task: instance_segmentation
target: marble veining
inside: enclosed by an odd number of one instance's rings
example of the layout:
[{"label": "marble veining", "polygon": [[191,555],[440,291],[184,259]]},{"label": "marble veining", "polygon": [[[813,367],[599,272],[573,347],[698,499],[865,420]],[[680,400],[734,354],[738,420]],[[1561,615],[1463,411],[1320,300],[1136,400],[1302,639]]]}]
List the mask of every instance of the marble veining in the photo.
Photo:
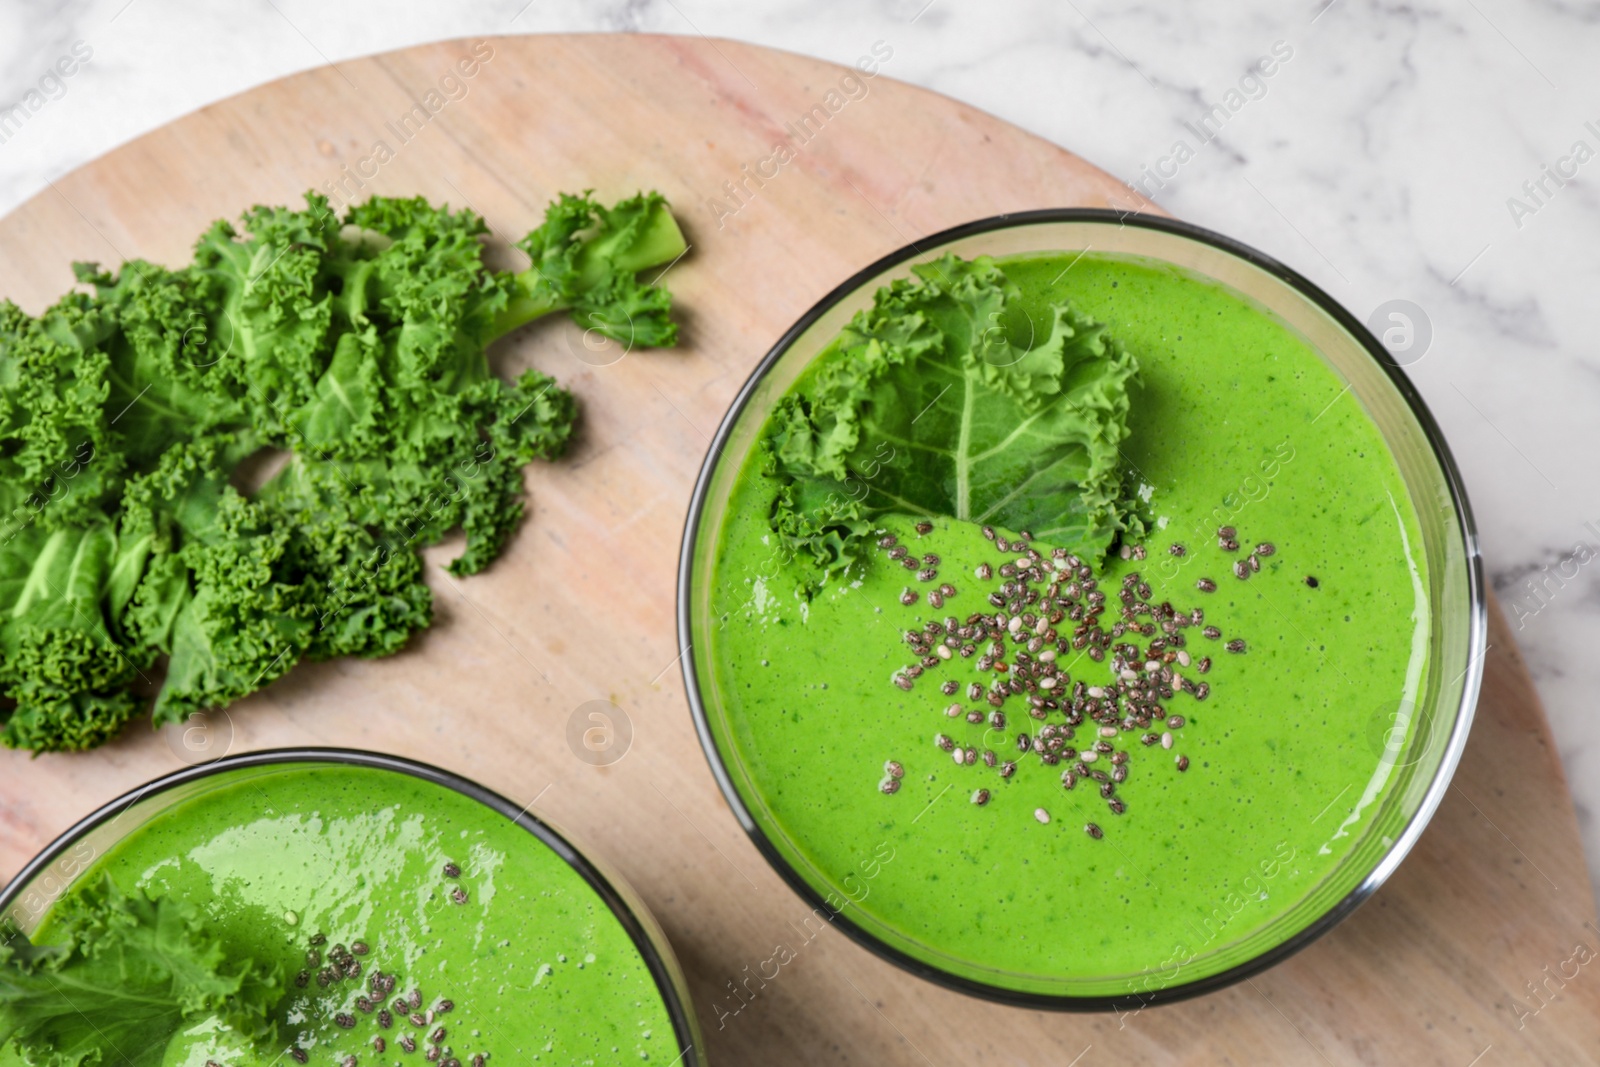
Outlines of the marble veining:
[{"label": "marble veining", "polygon": [[[1107,0],[778,0],[757,4],[731,0],[488,0],[484,2],[255,0],[222,6],[195,0],[67,0],[0,5],[0,107],[37,100],[21,124],[0,124],[0,213],[16,206],[74,167],[133,137],[209,102],[302,68],[441,38],[521,32],[632,30],[741,39],[848,63],[879,38],[896,49],[884,73],[952,95],[1066,146],[1149,193],[1170,212],[1250,242],[1306,273],[1362,318],[1390,300],[1409,301],[1432,339],[1407,368],[1447,434],[1472,495],[1489,573],[1544,698],[1575,797],[1591,869],[1600,881],[1600,718],[1591,713],[1600,678],[1600,504],[1600,356],[1593,310],[1600,274],[1600,78],[1600,3],[1545,0],[1235,2],[1224,5],[1113,4]],[[1264,57],[1277,57],[1272,75],[1251,76]]]}]

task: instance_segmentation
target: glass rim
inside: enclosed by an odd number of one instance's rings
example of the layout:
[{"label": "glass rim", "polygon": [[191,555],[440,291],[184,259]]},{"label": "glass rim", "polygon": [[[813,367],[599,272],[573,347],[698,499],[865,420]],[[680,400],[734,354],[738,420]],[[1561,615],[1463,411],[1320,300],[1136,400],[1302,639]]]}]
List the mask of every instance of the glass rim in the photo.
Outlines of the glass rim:
[{"label": "glass rim", "polygon": [[[1041,208],[995,215],[960,224],[912,241],[865,266],[828,292],[787,329],[755,367],[731,403],[708,447],[689,503],[680,550],[676,610],[680,662],[689,706],[701,747],[722,795],[753,844],[777,873],[808,905],[826,910],[830,924],[873,955],[934,984],[983,999],[1024,1008],[1079,1012],[1117,1011],[1187,999],[1233,985],[1289,958],[1337,926],[1383,885],[1414,846],[1446,793],[1464,750],[1479,698],[1487,641],[1487,606],[1476,526],[1458,468],[1439,427],[1413,383],[1374,334],[1328,293],[1286,264],[1242,242],[1206,228],[1170,217],[1098,208]],[[961,239],[1041,223],[1088,223],[1143,228],[1207,245],[1256,267],[1304,297],[1345,331],[1382,369],[1422,431],[1447,490],[1456,519],[1466,564],[1468,662],[1461,678],[1464,685],[1441,760],[1418,807],[1369,873],[1348,893],[1300,931],[1258,955],[1215,974],[1155,990],[1115,995],[1073,995],[1022,991],[954,974],[893,946],[826,904],[825,897],[784,857],[752,815],[733,782],[710,726],[693,654],[691,606],[695,546],[711,483],[728,441],[759,385],[792,345],[822,317],[878,275]]]},{"label": "glass rim", "polygon": [[366,750],[316,746],[275,748],[227,756],[180,769],[150,781],[111,800],[72,825],[38,853],[0,890],[0,916],[4,915],[30,883],[86,834],[116,819],[140,801],[226,771],[293,764],[331,764],[369,768],[405,774],[451,790],[506,817],[558,855],[601,898],[643,959],[671,1020],[681,1065],[703,1065],[699,1031],[686,986],[680,990],[681,970],[664,933],[632,888],[618,875],[606,872],[541,815],[466,777],[424,762]]}]

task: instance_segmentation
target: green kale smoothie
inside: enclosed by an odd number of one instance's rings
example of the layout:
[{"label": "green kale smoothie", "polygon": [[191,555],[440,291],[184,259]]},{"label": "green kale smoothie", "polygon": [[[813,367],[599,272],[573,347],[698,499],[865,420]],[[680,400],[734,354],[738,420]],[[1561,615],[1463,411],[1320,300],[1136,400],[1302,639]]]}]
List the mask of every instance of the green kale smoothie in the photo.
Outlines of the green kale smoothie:
[{"label": "green kale smoothie", "polygon": [[[333,764],[301,764],[226,772],[216,784],[162,812],[105,853],[68,894],[109,876],[122,888],[196,903],[230,952],[282,970],[288,995],[280,1010],[286,1042],[276,1049],[243,1047],[237,1036],[204,1022],[174,1037],[162,1062],[169,1067],[291,1065],[291,1043],[313,1064],[422,1062],[434,1030],[444,1027],[441,1057],[467,1065],[484,1053],[489,1064],[673,1064],[680,1055],[668,1009],[640,951],[603,897],[554,850],[495,810],[442,786],[398,772]],[[62,901],[47,914],[32,940],[47,945]],[[392,1005],[417,990],[420,1025]],[[9,1047],[0,1051],[0,1065],[23,1062]],[[391,991],[375,996],[384,974],[395,979]]]},{"label": "green kale smoothie", "polygon": [[[1189,982],[1219,972],[1297,933],[1348,889],[1333,873],[1362,841],[1400,775],[1380,724],[1404,723],[1426,680],[1429,612],[1420,527],[1404,482],[1376,426],[1320,355],[1290,327],[1238,294],[1159,262],[1087,252],[998,260],[1015,294],[997,324],[1009,337],[1042,338],[1059,322],[1097,322],[1131,359],[1126,437],[1089,442],[1075,474],[1088,484],[1099,454],[1110,454],[1133,505],[1122,518],[1091,503],[1058,534],[1111,549],[1083,559],[1111,610],[1098,621],[1109,628],[1121,604],[1142,603],[1136,623],[1178,622],[1126,637],[1142,651],[1126,667],[1070,644],[1076,618],[1011,620],[989,654],[986,637],[945,641],[941,621],[1006,618],[1003,567],[1038,570],[1093,609],[1077,568],[1066,568],[1041,512],[1024,544],[1017,529],[887,507],[873,514],[857,557],[813,537],[818,557],[836,560],[820,582],[814,561],[787,550],[771,518],[793,504],[821,515],[832,505],[774,477],[759,447],[742,458],[710,573],[712,626],[694,650],[702,687],[720,707],[711,727],[736,789],[772,844],[831,907],[898,951],[960,978],[1022,992],[1115,996]],[[1066,722],[1069,687],[1148,686],[1127,723]],[[835,341],[803,373],[787,395],[811,397],[843,349]],[[885,470],[906,461],[912,417],[876,444]],[[1034,687],[995,705],[967,687],[1003,685],[1024,664]],[[808,397],[800,413],[816,425],[806,463],[838,432]],[[911,414],[948,401],[908,376],[902,398]],[[860,464],[871,426],[861,421],[852,477],[872,484],[877,467]],[[1046,762],[1040,744],[1051,733],[1078,754]],[[971,405],[951,422],[951,438],[967,435]],[[1150,631],[1169,644],[1144,664]],[[1062,698],[1040,719],[1029,713],[1045,696]],[[1169,697],[1155,690],[1177,673],[1186,678]],[[1035,472],[1009,474],[1020,492]],[[1075,689],[1079,706],[1103,691]]]}]

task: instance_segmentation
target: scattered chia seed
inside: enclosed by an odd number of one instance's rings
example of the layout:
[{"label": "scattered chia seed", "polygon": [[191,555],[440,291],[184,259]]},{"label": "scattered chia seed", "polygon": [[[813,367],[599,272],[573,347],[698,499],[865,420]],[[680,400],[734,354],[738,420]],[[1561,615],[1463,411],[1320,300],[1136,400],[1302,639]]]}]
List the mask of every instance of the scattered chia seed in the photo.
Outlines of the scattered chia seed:
[{"label": "scattered chia seed", "polygon": [[[1092,780],[1114,814],[1123,814],[1127,803],[1114,790],[1129,778],[1134,737],[1145,747],[1174,748],[1173,732],[1187,724],[1184,715],[1168,714],[1168,706],[1180,692],[1202,702],[1209,696],[1209,684],[1194,677],[1210,672],[1211,657],[1194,657],[1185,647],[1185,628],[1196,627],[1208,640],[1223,640],[1221,628],[1204,624],[1205,612],[1158,601],[1151,583],[1132,570],[1100,589],[1091,565],[1061,549],[1049,549],[1048,559],[1024,537],[1010,542],[989,528],[984,533],[1006,557],[997,565],[981,562],[973,570],[980,581],[1000,580],[983,595],[988,606],[965,617],[936,617],[903,632],[914,661],[893,674],[894,685],[910,692],[919,676],[960,658],[970,660],[987,682],[944,679],[937,686],[947,699],[964,692],[967,701],[945,705],[948,716],[1013,739],[1018,759],[1002,760],[994,750],[1002,746],[985,737],[981,761],[1008,780],[1030,752],[1044,765],[1069,764],[1060,774],[1064,790],[1083,780]],[[934,743],[960,767],[976,766],[981,751],[938,733]],[[1260,542],[1250,557],[1235,560],[1232,569],[1241,580],[1261,571],[1260,557],[1276,553],[1270,542]],[[1109,667],[1104,684],[1093,685],[1061,668],[1077,666],[1080,657]],[[925,581],[941,561],[936,554],[899,556]],[[887,794],[897,789],[905,768],[891,759],[879,787]],[[1006,702],[1017,698],[1036,725],[1011,734],[1012,723],[1028,721],[1007,712]],[[1217,531],[1220,549],[1238,551],[1237,531],[1224,526]],[[955,590],[945,583],[926,598],[935,609]],[[1076,727],[1091,731],[1082,750],[1068,744]],[[1123,559],[1147,559],[1143,546],[1123,545]],[[993,796],[983,788],[970,794],[973,805],[985,805]],[[1195,587],[1204,594],[1218,590],[1213,579],[1199,578]],[[1177,542],[1167,548],[1173,557],[1186,557],[1189,549]],[[1234,637],[1224,647],[1242,653],[1244,640]],[[907,588],[901,598],[910,606],[920,599]],[[1174,754],[1180,770],[1187,768],[1189,758]],[[1114,743],[1125,734],[1125,748]]]}]

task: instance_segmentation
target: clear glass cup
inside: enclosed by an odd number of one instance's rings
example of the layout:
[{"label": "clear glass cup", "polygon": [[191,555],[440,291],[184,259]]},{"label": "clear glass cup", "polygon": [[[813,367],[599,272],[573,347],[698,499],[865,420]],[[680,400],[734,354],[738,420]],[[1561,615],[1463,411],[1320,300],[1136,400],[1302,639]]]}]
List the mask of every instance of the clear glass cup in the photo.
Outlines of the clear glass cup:
[{"label": "clear glass cup", "polygon": [[24,934],[31,934],[50,909],[101,856],[169,809],[210,791],[233,785],[252,776],[270,775],[292,766],[332,764],[370,768],[416,777],[463,795],[520,826],[574,869],[608,906],[644,959],[671,1019],[683,1066],[704,1064],[703,1046],[686,981],[665,935],[634,890],[615,872],[578,848],[543,817],[470,780],[426,764],[371,752],[326,748],[270,750],[239,755],[185,769],[148,783],[104,806],[59,836],[0,891],[0,918],[10,918]]},{"label": "clear glass cup", "polygon": [[702,746],[723,794],[756,846],[790,885],[815,908],[849,895],[847,887],[813,866],[770,816],[759,789],[729,743],[733,714],[717,692],[705,685],[714,630],[710,615],[712,565],[732,486],[772,406],[831,339],[891,280],[910,276],[910,267],[945,255],[996,257],[1084,251],[1158,261],[1234,290],[1299,332],[1323,357],[1376,424],[1394,456],[1421,526],[1428,570],[1431,618],[1429,678],[1409,724],[1386,743],[1383,758],[1394,764],[1381,809],[1353,850],[1323,881],[1268,924],[1236,940],[1212,946],[1165,983],[1130,974],[1099,979],[1009,980],[971,966],[857,909],[832,915],[832,923],[870,951],[923,977],[979,996],[1028,1006],[1073,1010],[1111,1010],[1196,995],[1243,979],[1294,953],[1337,924],[1378,888],[1412,848],[1445,793],[1466,742],[1481,682],[1487,618],[1476,532],[1458,472],[1434,420],[1390,353],[1367,328],[1307,279],[1248,246],[1178,220],[1085,209],[1057,209],[997,216],[930,236],[879,260],[839,286],[792,326],[757,367],[731,406],[710,448],[691,501],[680,557],[678,619],[687,694]]}]

